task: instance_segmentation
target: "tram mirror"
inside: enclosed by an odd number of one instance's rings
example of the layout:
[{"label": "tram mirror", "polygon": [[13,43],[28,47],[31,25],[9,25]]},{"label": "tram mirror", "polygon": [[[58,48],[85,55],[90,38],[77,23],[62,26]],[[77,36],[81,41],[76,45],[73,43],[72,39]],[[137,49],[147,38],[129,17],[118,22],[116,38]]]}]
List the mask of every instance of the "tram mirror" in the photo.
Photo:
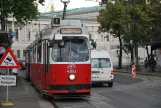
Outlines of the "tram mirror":
[{"label": "tram mirror", "polygon": [[90,47],[92,47],[92,49],[90,50],[96,49],[97,45],[96,40],[95,42],[92,38],[91,41]]},{"label": "tram mirror", "polygon": [[49,40],[51,41],[48,41],[48,46],[49,48],[53,47],[53,41]]},{"label": "tram mirror", "polygon": [[59,42],[59,47],[64,47],[65,45],[64,40],[63,40]]}]

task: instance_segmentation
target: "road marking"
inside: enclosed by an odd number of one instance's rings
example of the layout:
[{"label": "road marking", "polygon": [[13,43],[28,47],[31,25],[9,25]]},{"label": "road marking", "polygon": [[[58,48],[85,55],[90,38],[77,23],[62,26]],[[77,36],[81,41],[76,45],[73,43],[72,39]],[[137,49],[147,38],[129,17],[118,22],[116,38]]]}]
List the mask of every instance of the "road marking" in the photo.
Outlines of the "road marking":
[{"label": "road marking", "polygon": [[96,93],[92,93],[93,96],[95,96],[100,99],[106,99],[108,101],[112,100],[106,97]]},{"label": "road marking", "polygon": [[66,107],[62,107],[65,108],[75,108],[85,106],[85,104],[83,105],[74,106]]},{"label": "road marking", "polygon": [[99,108],[117,108],[105,102],[100,102],[102,103],[96,103]]}]

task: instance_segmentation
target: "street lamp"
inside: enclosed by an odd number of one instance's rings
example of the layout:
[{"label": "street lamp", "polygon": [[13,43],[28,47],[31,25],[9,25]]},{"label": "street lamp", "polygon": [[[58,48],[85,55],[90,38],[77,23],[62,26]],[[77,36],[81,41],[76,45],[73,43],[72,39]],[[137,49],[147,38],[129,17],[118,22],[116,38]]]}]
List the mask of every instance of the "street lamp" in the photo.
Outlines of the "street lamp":
[{"label": "street lamp", "polygon": [[59,0],[64,4],[63,17],[63,21],[65,19],[67,6],[70,1],[71,0]]}]

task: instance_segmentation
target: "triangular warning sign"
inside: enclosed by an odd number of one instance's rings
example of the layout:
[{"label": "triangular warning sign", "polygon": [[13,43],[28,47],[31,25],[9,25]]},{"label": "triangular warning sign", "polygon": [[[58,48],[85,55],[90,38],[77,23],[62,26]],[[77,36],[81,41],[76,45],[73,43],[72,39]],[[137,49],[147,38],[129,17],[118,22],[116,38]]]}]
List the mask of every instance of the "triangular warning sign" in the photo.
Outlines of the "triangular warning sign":
[{"label": "triangular warning sign", "polygon": [[20,64],[18,62],[16,58],[12,52],[10,48],[8,48],[5,52],[3,56],[0,61],[0,68],[20,68]]}]

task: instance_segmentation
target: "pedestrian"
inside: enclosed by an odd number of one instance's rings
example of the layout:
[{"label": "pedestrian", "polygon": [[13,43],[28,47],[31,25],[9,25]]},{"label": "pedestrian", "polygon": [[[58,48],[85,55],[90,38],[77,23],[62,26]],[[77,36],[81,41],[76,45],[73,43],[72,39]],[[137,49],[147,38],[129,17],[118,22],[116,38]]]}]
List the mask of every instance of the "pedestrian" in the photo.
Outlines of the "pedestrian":
[{"label": "pedestrian", "polygon": [[148,65],[148,58],[146,57],[144,61],[145,68],[147,69]]},{"label": "pedestrian", "polygon": [[154,58],[152,58],[151,62],[151,66],[152,72],[156,72],[155,71],[156,62]]},{"label": "pedestrian", "polygon": [[14,68],[10,71],[12,71],[12,74],[16,76],[16,87],[17,85],[17,80],[18,76],[17,78],[19,72],[19,68]]}]

